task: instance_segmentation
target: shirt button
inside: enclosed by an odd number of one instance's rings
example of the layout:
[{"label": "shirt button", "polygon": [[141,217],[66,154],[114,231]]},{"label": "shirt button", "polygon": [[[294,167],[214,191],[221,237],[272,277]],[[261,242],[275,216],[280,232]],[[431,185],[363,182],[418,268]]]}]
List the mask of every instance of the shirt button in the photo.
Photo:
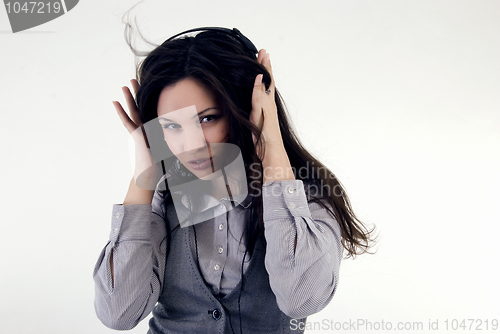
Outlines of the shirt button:
[{"label": "shirt button", "polygon": [[221,317],[221,313],[219,309],[214,309],[212,312],[212,316],[214,320],[219,320]]},{"label": "shirt button", "polygon": [[290,194],[294,193],[295,189],[294,188],[290,186],[289,188],[288,186],[288,191]]},{"label": "shirt button", "polygon": [[290,202],[290,208],[294,209],[296,206],[296,204],[292,202],[291,204]]},{"label": "shirt button", "polygon": [[218,226],[219,230],[223,230],[224,226],[225,225],[221,224]]},{"label": "shirt button", "polygon": [[116,216],[117,219],[120,218],[121,214],[120,216],[120,213],[117,213]]},{"label": "shirt button", "polygon": [[220,254],[223,253],[223,247],[219,247],[218,249],[218,253]]},{"label": "shirt button", "polygon": [[214,270],[218,271],[220,268],[220,267],[217,263],[214,267]]}]

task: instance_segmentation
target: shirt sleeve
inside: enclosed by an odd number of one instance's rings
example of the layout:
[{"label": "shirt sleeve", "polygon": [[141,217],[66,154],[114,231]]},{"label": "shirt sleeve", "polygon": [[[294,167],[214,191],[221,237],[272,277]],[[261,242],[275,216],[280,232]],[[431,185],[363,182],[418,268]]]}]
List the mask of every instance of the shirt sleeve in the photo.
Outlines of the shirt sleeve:
[{"label": "shirt sleeve", "polygon": [[157,302],[163,285],[166,255],[166,228],[160,206],[161,196],[157,190],[153,198],[152,205],[143,204],[113,205],[111,231],[108,243],[101,252],[95,267],[93,275],[95,283],[95,309],[98,317],[106,327],[119,330],[126,330],[134,327],[151,312]]},{"label": "shirt sleeve", "polygon": [[303,181],[299,180],[272,181],[263,185],[264,225],[267,246],[266,250],[265,265],[269,275],[271,289],[275,294],[279,308],[287,315],[294,318],[302,318],[321,311],[331,300],[337,287],[342,250],[340,226],[334,217],[320,204],[313,202],[308,203]]}]

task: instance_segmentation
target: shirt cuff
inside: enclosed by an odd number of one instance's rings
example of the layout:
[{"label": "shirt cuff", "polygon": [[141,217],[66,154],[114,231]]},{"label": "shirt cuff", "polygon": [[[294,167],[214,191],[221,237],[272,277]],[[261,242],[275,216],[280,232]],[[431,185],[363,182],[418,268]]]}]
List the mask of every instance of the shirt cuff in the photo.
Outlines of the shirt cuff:
[{"label": "shirt cuff", "polygon": [[142,240],[146,239],[149,240],[151,236],[151,222],[152,206],[148,204],[132,204],[126,205],[114,204],[112,211],[112,220],[110,236],[110,240],[112,243],[129,240]]},{"label": "shirt cuff", "polygon": [[274,181],[263,184],[263,203],[264,211],[263,216],[264,222],[295,217],[311,217],[303,182],[302,180],[284,180],[280,181]]}]

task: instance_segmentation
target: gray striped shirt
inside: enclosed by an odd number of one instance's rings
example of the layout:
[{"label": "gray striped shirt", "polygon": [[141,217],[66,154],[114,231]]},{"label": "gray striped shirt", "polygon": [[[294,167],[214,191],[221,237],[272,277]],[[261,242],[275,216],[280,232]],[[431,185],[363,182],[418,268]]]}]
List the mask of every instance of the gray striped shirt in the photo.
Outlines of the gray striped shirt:
[{"label": "gray striped shirt", "polygon": [[[270,285],[281,311],[290,317],[302,318],[318,312],[326,306],[333,296],[338,282],[338,275],[342,252],[340,227],[335,219],[321,205],[308,201],[302,180],[287,180],[265,183],[262,189],[266,246],[265,266],[269,275]],[[152,311],[162,290],[166,256],[166,232],[162,213],[160,192],[156,191],[151,205],[138,204],[124,205],[113,204],[112,227],[109,240],[99,257],[94,270],[95,290],[95,306],[98,317],[106,326],[117,329],[131,329]],[[226,212],[228,201],[224,199],[214,205],[214,201],[207,201],[201,210],[214,210],[213,218],[196,225],[198,254],[201,273],[214,295],[227,295],[237,284],[241,278],[242,262],[245,251],[244,239],[242,239],[244,214],[248,207],[248,201],[244,201],[234,209]],[[246,256],[243,271],[249,264]],[[113,257],[113,278],[110,261]]]}]

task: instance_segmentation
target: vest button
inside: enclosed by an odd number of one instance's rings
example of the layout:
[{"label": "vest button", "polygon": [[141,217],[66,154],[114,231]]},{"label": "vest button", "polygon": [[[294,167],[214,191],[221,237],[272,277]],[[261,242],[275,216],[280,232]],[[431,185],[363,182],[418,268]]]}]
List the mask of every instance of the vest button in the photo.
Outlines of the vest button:
[{"label": "vest button", "polygon": [[214,309],[212,312],[212,316],[214,320],[219,320],[221,317],[221,313],[219,309]]}]

